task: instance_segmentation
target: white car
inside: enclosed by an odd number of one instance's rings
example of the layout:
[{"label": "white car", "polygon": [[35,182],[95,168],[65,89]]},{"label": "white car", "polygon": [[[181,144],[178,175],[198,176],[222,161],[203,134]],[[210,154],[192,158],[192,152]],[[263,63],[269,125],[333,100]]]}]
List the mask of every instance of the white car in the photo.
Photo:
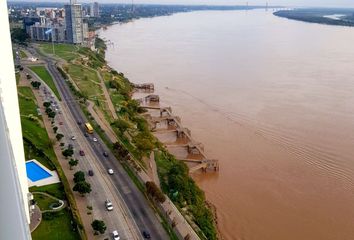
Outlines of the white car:
[{"label": "white car", "polygon": [[111,201],[110,200],[106,200],[105,202],[105,206],[108,211],[112,211],[113,210],[113,206]]},{"label": "white car", "polygon": [[116,230],[112,232],[112,239],[115,240],[120,240],[120,237],[117,230]]},{"label": "white car", "polygon": [[95,142],[99,141],[97,139],[97,138],[94,137],[92,140]]},{"label": "white car", "polygon": [[108,168],[110,169],[107,170],[110,175],[113,175],[114,173],[113,169]]},{"label": "white car", "polygon": [[76,138],[77,137],[73,136],[72,135],[71,140],[76,140]]}]

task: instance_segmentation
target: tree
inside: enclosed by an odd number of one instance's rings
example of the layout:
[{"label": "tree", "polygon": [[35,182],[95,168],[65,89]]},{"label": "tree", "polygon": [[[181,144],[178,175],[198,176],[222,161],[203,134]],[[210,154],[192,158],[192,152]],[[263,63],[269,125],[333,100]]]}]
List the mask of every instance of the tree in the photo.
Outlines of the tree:
[{"label": "tree", "polygon": [[57,136],[56,137],[57,141],[59,141],[65,136],[63,134],[59,133],[55,135]]},{"label": "tree", "polygon": [[66,149],[63,151],[62,152],[63,156],[67,157],[65,158],[72,156],[74,153],[73,149],[68,149],[70,148]]},{"label": "tree", "polygon": [[33,87],[33,88],[38,89],[39,89],[39,88],[41,84],[41,82],[36,81],[32,81],[31,84]]},{"label": "tree", "polygon": [[58,128],[59,127],[55,126],[53,128],[54,133],[57,133]]},{"label": "tree", "polygon": [[149,153],[153,150],[154,146],[152,137],[146,133],[140,132],[140,133],[133,137],[133,142],[138,149],[139,150],[142,152]]},{"label": "tree", "polygon": [[165,195],[164,195],[154,182],[150,181],[148,181],[147,183],[146,181],[146,186],[147,194],[151,196],[154,199],[160,202],[161,203],[163,203],[166,199]]},{"label": "tree", "polygon": [[21,43],[25,43],[25,42],[29,37],[30,36],[26,33],[25,29],[18,28],[14,28],[11,33],[11,39],[15,42]]},{"label": "tree", "polygon": [[91,224],[92,227],[94,231],[98,232],[102,234],[104,234],[104,231],[105,233],[107,227],[106,226],[104,222],[105,221],[99,220],[94,220]]},{"label": "tree", "polygon": [[51,105],[51,103],[49,102],[44,102],[43,105],[44,107],[49,108]]},{"label": "tree", "polygon": [[[80,171],[78,171],[74,174],[74,179],[72,180],[76,183],[82,182],[85,181],[85,176],[84,172]],[[74,161],[76,160],[72,159],[69,161],[74,160]]]},{"label": "tree", "polygon": [[129,128],[130,128],[130,126],[129,122],[123,119],[119,118],[120,119],[115,120],[111,125],[119,129],[120,132],[123,133]]},{"label": "tree", "polygon": [[70,167],[70,170],[72,170],[72,166],[73,167],[78,165],[78,160],[76,159],[70,159],[68,163],[69,163]]},{"label": "tree", "polygon": [[92,191],[91,186],[90,184],[85,181],[81,181],[77,183],[76,183],[74,187],[73,186],[73,191],[75,191],[79,192],[82,196],[87,193],[90,193]]},{"label": "tree", "polygon": [[50,118],[54,118],[56,115],[57,114],[53,111],[52,111],[48,113],[48,117]]}]

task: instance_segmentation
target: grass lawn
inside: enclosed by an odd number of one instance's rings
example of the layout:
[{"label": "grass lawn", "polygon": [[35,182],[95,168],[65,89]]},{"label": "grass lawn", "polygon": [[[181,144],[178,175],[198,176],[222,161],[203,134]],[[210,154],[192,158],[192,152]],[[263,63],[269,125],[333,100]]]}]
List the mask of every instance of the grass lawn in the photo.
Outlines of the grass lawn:
[{"label": "grass lawn", "polygon": [[[70,44],[54,44],[54,48],[55,54],[56,55],[61,58],[67,61],[70,61],[78,57],[77,50],[78,49],[77,46]],[[52,44],[50,43],[43,43],[40,45],[40,49],[45,53],[48,54],[52,54],[53,52]]]},{"label": "grass lawn", "polygon": [[54,183],[56,184],[45,185],[47,186],[36,187],[36,186],[29,188],[30,192],[44,192],[49,194],[53,196],[62,200],[65,200],[65,194],[63,186],[61,183]]},{"label": "grass lawn", "polygon": [[20,50],[20,57],[23,58],[27,58],[28,57],[26,53],[24,51]]},{"label": "grass lawn", "polygon": [[[37,116],[37,105],[32,90],[28,87],[18,87],[18,91],[20,104],[20,109],[21,115],[27,115],[31,114],[35,116]],[[39,117],[40,119],[42,118],[40,117]]]},{"label": "grass lawn", "polygon": [[[43,122],[41,116],[37,116],[37,105],[32,90],[28,87],[18,87],[20,109],[22,130],[23,137],[27,139],[33,143],[38,149],[42,149],[46,156],[47,156],[51,159],[57,159],[53,149],[52,145],[45,128],[44,129]],[[38,156],[38,154],[30,148],[28,144],[25,144],[25,154],[26,158],[30,157],[31,159]],[[43,157],[39,157],[37,160],[50,169],[53,170],[53,164],[49,163],[47,159]],[[28,116],[33,116],[31,118]]]},{"label": "grass lawn", "polygon": [[[71,240],[80,239],[80,238],[77,232],[73,232],[71,224],[72,218],[69,210],[66,208],[56,214],[52,220],[48,220],[42,219],[41,223],[36,230],[32,234],[32,238],[35,240],[50,239],[54,239],[62,240],[60,239]],[[66,200],[63,186],[61,183],[57,183],[49,185],[40,187],[31,187],[29,190],[32,192],[44,192],[54,196],[62,200]],[[41,210],[48,208],[50,204],[56,200],[40,195],[34,194],[34,198]]]},{"label": "grass lawn", "polygon": [[42,211],[47,210],[51,210],[50,207],[51,204],[55,203],[59,202],[58,201],[54,199],[44,195],[38,194],[34,194],[34,199],[39,207]]},{"label": "grass lawn", "polygon": [[16,85],[18,85],[20,77],[20,73],[17,73],[15,74],[16,78]]},{"label": "grass lawn", "polygon": [[81,239],[78,233],[73,231],[71,224],[72,218],[69,210],[67,208],[55,213],[55,217],[53,219],[49,220],[42,219],[42,221],[36,230],[31,234],[33,240],[42,240],[46,239],[55,240],[77,240]]},{"label": "grass lawn", "polygon": [[31,66],[30,69],[38,75],[52,90],[58,98],[60,100],[61,100],[60,95],[53,81],[52,77],[49,73],[45,67],[46,66]]}]

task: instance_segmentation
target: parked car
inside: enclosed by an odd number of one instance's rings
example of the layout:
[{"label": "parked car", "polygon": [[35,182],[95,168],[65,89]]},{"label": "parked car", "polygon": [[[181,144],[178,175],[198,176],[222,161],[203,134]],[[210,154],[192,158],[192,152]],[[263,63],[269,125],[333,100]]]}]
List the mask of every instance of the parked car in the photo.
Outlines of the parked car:
[{"label": "parked car", "polygon": [[85,154],[83,150],[80,150],[79,152],[80,156],[85,156]]},{"label": "parked car", "polygon": [[81,121],[77,121],[77,124],[80,125],[83,123]]},{"label": "parked car", "polygon": [[94,174],[93,170],[89,170],[88,173],[89,176],[93,176]]},{"label": "parked car", "polygon": [[107,199],[106,201],[105,199],[105,206],[108,211],[112,211],[113,210],[113,206],[111,201]]},{"label": "parked car", "polygon": [[73,149],[74,148],[72,144],[68,144],[68,149]]},{"label": "parked car", "polygon": [[107,168],[108,173],[111,175],[115,174],[114,173],[113,169],[109,168],[108,170]]},{"label": "parked car", "polygon": [[71,140],[76,140],[76,138],[77,137],[73,136],[72,135]]},{"label": "parked car", "polygon": [[88,134],[88,133],[85,132],[84,135],[86,137],[90,136]]},{"label": "parked car", "polygon": [[59,122],[59,125],[63,125],[63,122]]},{"label": "parked car", "polygon": [[108,153],[107,152],[103,152],[103,156],[106,157],[108,157]]},{"label": "parked car", "polygon": [[93,137],[92,141],[93,140],[95,142],[99,141],[96,139],[98,138]]},{"label": "parked car", "polygon": [[112,239],[115,240],[120,240],[120,237],[117,230],[116,230],[112,232]]},{"label": "parked car", "polygon": [[146,239],[150,239],[151,237],[149,233],[150,232],[144,231],[143,232],[143,237]]}]

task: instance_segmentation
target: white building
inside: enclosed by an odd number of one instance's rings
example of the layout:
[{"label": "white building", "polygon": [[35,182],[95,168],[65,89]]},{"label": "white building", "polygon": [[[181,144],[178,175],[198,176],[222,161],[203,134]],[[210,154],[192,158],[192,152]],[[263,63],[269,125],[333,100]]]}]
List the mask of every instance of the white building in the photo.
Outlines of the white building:
[{"label": "white building", "polygon": [[19,107],[18,103],[15,74],[12,54],[12,50],[9,25],[7,11],[6,1],[0,1],[0,30],[2,34],[0,41],[1,50],[0,69],[0,166],[0,239],[31,239],[29,228],[30,217],[29,212],[28,198],[29,194],[25,163],[24,150],[23,146]]}]

